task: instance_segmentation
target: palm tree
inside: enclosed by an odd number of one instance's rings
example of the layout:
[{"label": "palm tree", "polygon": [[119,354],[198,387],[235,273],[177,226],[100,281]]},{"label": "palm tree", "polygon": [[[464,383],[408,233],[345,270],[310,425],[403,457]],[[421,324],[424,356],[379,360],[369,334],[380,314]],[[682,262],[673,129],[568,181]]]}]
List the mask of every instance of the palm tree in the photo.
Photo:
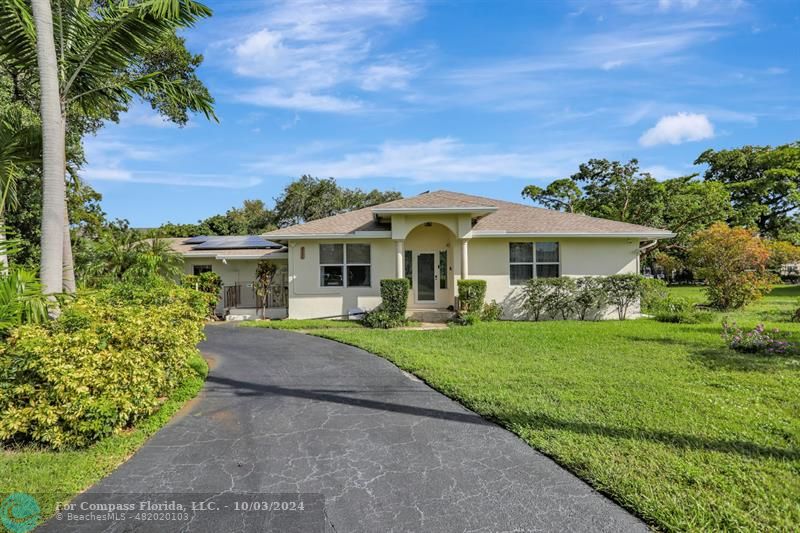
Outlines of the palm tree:
[{"label": "palm tree", "polygon": [[201,112],[209,119],[215,119],[212,99],[205,91],[181,79],[172,79],[160,72],[136,73],[135,65],[144,52],[156,44],[169,32],[192,26],[197,20],[212,15],[208,7],[192,0],[142,0],[138,2],[116,1],[65,0],[56,4],[57,9],[52,12],[49,0],[31,0],[30,6],[24,0],[0,0],[0,58],[19,70],[33,72],[38,64],[41,89],[41,109],[44,153],[43,160],[42,277],[45,293],[61,293],[63,285],[62,274],[72,272],[71,250],[65,255],[65,223],[67,216],[65,205],[65,126],[68,113],[73,111],[96,117],[106,116],[127,106],[135,95],[158,94],[182,107]]},{"label": "palm tree", "polygon": [[0,272],[8,272],[8,255],[2,244],[6,240],[5,217],[6,210],[13,210],[18,208],[17,187],[18,180],[24,168],[41,160],[41,130],[36,123],[36,118],[33,112],[22,106],[13,106],[0,112]]}]

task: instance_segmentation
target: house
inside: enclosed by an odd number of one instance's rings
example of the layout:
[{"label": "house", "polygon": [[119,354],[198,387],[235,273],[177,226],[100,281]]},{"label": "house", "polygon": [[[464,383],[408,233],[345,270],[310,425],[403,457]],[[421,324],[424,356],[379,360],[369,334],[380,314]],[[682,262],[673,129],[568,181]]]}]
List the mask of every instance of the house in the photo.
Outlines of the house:
[{"label": "house", "polygon": [[380,279],[407,277],[413,286],[408,300],[411,313],[429,317],[455,307],[458,279],[484,279],[487,283],[487,300],[496,300],[503,308],[505,318],[518,319],[525,317],[522,301],[524,283],[533,277],[606,275],[639,272],[640,248],[658,239],[674,237],[669,231],[447,191],[435,191],[268,232],[263,238],[287,245],[288,265],[288,318],[339,317],[376,307],[380,302]]},{"label": "house", "polygon": [[[197,275],[210,271],[217,273],[221,278],[223,284],[216,313],[227,319],[253,319],[258,317],[275,318],[285,318],[288,312],[287,255],[287,247],[265,239],[260,236],[201,236],[189,238],[174,238],[168,239],[171,249],[184,258],[184,273]],[[255,290],[256,266],[263,261],[274,264],[277,269],[267,296],[266,309],[260,310],[260,299]]]}]

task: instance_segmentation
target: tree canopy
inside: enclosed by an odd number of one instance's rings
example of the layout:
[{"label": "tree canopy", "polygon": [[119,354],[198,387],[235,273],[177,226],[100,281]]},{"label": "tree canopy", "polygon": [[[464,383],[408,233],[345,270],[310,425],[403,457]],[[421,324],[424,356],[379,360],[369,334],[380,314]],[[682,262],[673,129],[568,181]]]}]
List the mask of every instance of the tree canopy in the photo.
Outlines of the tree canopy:
[{"label": "tree canopy", "polygon": [[780,238],[796,238],[800,232],[797,216],[800,205],[800,141],[775,147],[765,146],[748,146],[726,150],[706,150],[693,163],[709,165],[703,176],[707,182],[723,183],[730,192],[734,210],[730,222],[735,225],[757,228],[762,235]]}]

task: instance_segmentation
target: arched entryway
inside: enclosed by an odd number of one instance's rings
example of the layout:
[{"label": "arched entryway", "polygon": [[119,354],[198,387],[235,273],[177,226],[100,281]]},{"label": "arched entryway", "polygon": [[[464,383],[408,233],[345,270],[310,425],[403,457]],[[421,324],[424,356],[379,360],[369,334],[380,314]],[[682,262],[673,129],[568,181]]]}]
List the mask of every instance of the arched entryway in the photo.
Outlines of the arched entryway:
[{"label": "arched entryway", "polygon": [[409,302],[410,309],[445,309],[455,304],[455,267],[457,263],[456,237],[448,227],[440,223],[428,222],[417,226],[407,234],[404,244],[404,273],[411,283]]}]

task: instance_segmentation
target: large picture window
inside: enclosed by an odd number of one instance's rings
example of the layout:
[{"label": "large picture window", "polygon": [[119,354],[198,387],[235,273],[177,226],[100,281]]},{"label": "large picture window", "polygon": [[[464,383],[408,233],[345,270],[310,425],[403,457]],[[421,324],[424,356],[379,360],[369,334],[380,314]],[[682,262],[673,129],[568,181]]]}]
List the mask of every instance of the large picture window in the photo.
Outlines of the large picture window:
[{"label": "large picture window", "polygon": [[511,285],[523,285],[529,280],[535,277],[543,278],[560,277],[560,269],[559,242],[539,242],[535,243],[527,242],[516,243],[512,242],[509,246],[510,280]]},{"label": "large picture window", "polygon": [[371,287],[371,249],[369,244],[319,244],[320,272],[320,284],[324,287]]}]

